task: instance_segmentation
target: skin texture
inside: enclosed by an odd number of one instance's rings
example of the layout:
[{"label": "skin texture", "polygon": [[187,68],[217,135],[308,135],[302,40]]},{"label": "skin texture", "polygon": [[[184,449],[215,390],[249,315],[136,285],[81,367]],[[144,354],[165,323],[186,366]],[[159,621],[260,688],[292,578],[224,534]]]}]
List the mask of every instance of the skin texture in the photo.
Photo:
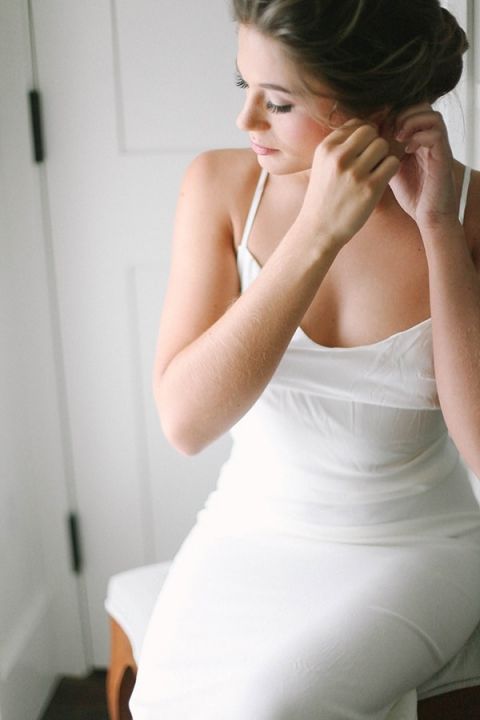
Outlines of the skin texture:
[{"label": "skin texture", "polygon": [[[309,98],[299,92],[298,73],[278,42],[249,27],[239,27],[237,64],[246,98],[236,124],[248,134],[255,150],[212,151],[198,156],[187,170],[180,194],[176,217],[171,275],[162,317],[154,375],[154,391],[164,431],[174,446],[186,454],[196,453],[233,425],[250,408],[266,386],[299,324],[316,343],[329,346],[354,346],[374,343],[432,316],[434,358],[439,396],[449,431],[471,468],[480,475],[480,286],[477,261],[480,244],[480,204],[470,200],[480,193],[480,173],[473,173],[464,228],[458,222],[458,203],[464,167],[452,157],[443,118],[426,103],[404,110],[390,127],[385,126],[386,109],[365,121],[331,112],[335,102],[331,88],[318,82],[318,95]],[[261,165],[270,173],[248,246],[263,268],[258,280],[240,297],[235,253]],[[325,122],[335,119],[334,131]]]}]

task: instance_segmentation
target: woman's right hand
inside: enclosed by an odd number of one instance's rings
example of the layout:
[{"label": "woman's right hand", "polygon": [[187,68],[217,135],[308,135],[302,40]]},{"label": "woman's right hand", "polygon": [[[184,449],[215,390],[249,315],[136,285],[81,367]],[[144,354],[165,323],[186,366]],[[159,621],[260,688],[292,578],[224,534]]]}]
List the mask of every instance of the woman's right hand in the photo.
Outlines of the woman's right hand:
[{"label": "woman's right hand", "polygon": [[331,132],[320,144],[315,151],[308,186],[298,220],[306,221],[315,232],[328,237],[335,250],[340,250],[362,227],[381,198],[390,180],[398,170],[400,164],[398,158],[390,153],[390,143],[379,135],[377,128],[358,119],[351,119],[339,128]]}]

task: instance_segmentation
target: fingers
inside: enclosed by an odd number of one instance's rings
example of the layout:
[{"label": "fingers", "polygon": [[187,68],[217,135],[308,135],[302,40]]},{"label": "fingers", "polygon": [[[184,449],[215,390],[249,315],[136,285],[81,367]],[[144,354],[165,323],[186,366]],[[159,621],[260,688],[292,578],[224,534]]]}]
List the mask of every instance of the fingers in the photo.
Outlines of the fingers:
[{"label": "fingers", "polygon": [[362,154],[370,147],[372,143],[379,139],[378,129],[371,125],[364,124],[361,126],[356,128],[345,140],[343,144],[343,148],[347,160],[352,160]]},{"label": "fingers", "polygon": [[[305,211],[310,220],[317,215],[319,204],[326,208],[322,218],[323,228],[328,227],[334,243],[342,245],[350,239],[366,221],[378,203],[391,179],[399,167],[399,160],[390,153],[389,143],[380,136],[376,127],[363,121],[352,119],[340,128],[330,133],[316,149],[304,205]],[[329,220],[325,226],[326,215]]]},{"label": "fingers", "polygon": [[337,154],[341,166],[345,167],[349,164],[365,150],[378,136],[378,132],[376,128],[363,122],[353,119],[327,136],[323,142],[325,146],[329,148]]},{"label": "fingers", "polygon": [[390,155],[390,144],[383,138],[377,136],[364,150],[358,157],[355,168],[356,172],[360,175],[365,175],[369,173],[380,163]]},{"label": "fingers", "polygon": [[414,133],[407,141],[405,148],[405,152],[410,153],[414,153],[421,147],[432,148],[438,145],[443,139],[443,133],[435,129]]},{"label": "fingers", "polygon": [[354,118],[345,123],[340,127],[330,133],[324,141],[331,145],[338,145],[346,143],[350,140],[348,147],[355,147],[358,142],[360,153],[364,148],[374,137],[378,136],[378,131],[374,126],[359,119]]},{"label": "fingers", "polygon": [[415,154],[418,150],[423,148],[431,152],[433,157],[452,159],[452,153],[449,142],[447,129],[441,113],[432,110],[430,106],[421,105],[413,108],[411,112],[407,111],[397,118],[397,127],[396,140],[404,144],[405,152],[409,154]]},{"label": "fingers", "polygon": [[445,126],[443,122],[443,119],[440,114],[428,113],[411,116],[403,122],[398,131],[396,132],[395,139],[401,142],[405,142],[409,140],[413,134],[419,131],[432,130],[436,130],[440,132],[445,132]]},{"label": "fingers", "polygon": [[400,166],[400,161],[395,155],[388,155],[373,169],[370,175],[372,182],[386,185],[394,176],[397,172]]},{"label": "fingers", "polygon": [[430,114],[435,112],[432,107],[429,103],[426,102],[415,105],[406,108],[397,114],[396,118],[396,122],[395,122],[397,130],[400,128],[407,119],[419,114]]},{"label": "fingers", "polygon": [[353,118],[336,131],[328,136],[325,142],[329,141],[330,149],[337,155],[337,164],[341,170],[351,169],[356,177],[360,179],[370,173],[391,154],[389,142],[380,136],[378,130],[375,126]]}]

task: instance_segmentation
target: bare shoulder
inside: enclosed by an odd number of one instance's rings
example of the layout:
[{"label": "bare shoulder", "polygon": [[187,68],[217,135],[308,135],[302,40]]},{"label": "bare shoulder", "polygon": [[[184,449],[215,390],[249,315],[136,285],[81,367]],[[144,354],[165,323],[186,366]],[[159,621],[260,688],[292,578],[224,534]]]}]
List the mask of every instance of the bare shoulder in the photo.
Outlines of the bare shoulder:
[{"label": "bare shoulder", "polygon": [[213,211],[217,220],[228,224],[235,239],[246,213],[258,178],[260,170],[255,154],[249,149],[235,148],[231,149],[218,149],[205,151],[196,156],[187,169],[184,179],[181,194],[188,193],[195,199]]},{"label": "bare shoulder", "polygon": [[237,192],[243,190],[245,184],[254,173],[258,175],[259,169],[254,153],[248,149],[219,149],[205,151],[196,156],[187,168],[186,179],[204,189],[206,184],[209,189],[222,189],[221,197],[228,199],[228,191]]},{"label": "bare shoulder", "polygon": [[175,218],[169,279],[163,305],[156,359],[156,371],[159,377],[175,355],[215,323],[238,297],[240,286],[234,246],[235,238],[233,214],[235,196],[254,169],[248,150],[213,150],[202,153],[193,159],[185,172],[177,204]]},{"label": "bare shoulder", "polygon": [[255,154],[250,149],[244,148],[227,148],[223,149],[213,149],[202,152],[193,159],[190,167],[197,167],[212,171],[223,180],[227,180],[235,176],[239,173],[244,174],[256,166],[258,170],[258,165]]},{"label": "bare shoulder", "polygon": [[467,199],[464,226],[468,244],[471,250],[474,261],[477,268],[480,273],[480,170],[472,170]]}]

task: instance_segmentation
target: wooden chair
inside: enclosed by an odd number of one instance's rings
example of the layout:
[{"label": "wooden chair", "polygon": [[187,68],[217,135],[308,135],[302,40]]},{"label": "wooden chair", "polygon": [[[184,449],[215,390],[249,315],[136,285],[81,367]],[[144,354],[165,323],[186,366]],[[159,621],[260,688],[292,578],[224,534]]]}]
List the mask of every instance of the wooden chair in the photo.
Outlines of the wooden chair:
[{"label": "wooden chair", "polygon": [[157,597],[163,584],[171,564],[170,561],[137,568],[113,576],[109,581],[105,606],[109,618],[110,628],[110,661],[107,673],[106,684],[107,703],[110,720],[131,720],[128,704],[135,683],[137,663],[147,626]]},{"label": "wooden chair", "polygon": [[111,648],[110,663],[107,674],[106,683],[107,706],[110,720],[131,720],[131,715],[128,706],[129,701],[135,683],[137,668],[130,642],[126,634],[121,627],[114,619],[110,617],[110,628]]},{"label": "wooden chair", "polygon": [[[109,720],[132,720],[128,704],[135,682],[137,663],[148,621],[158,594],[167,575],[170,562],[140,568],[113,576],[110,580],[105,605],[110,621],[111,653],[106,685]],[[418,720],[480,720],[480,624],[464,649],[433,678],[419,689]]]}]

